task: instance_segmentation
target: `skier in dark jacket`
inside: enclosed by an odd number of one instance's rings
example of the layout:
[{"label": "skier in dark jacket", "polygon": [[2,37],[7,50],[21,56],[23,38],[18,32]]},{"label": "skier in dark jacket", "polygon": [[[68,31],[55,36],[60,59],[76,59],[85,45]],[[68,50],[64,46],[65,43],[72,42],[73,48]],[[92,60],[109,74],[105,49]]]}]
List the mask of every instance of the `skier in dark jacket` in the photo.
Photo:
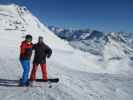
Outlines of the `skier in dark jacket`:
[{"label": "skier in dark jacket", "polygon": [[28,80],[28,76],[30,69],[30,60],[32,53],[32,46],[33,48],[32,41],[32,36],[30,35],[26,35],[26,36],[25,40],[21,43],[20,50],[20,61],[23,68],[23,73],[22,77],[20,81],[20,84],[18,85],[23,86],[28,86],[29,84]]},{"label": "skier in dark jacket", "polygon": [[47,75],[46,64],[46,57],[49,58],[51,56],[52,52],[51,48],[44,43],[43,41],[43,37],[40,36],[38,40],[38,43],[34,44],[33,46],[33,50],[35,50],[35,53],[33,63],[33,68],[31,73],[30,80],[33,80],[31,81],[36,80],[36,72],[39,64],[41,66],[42,74],[42,78],[43,80],[47,80],[48,79]]}]

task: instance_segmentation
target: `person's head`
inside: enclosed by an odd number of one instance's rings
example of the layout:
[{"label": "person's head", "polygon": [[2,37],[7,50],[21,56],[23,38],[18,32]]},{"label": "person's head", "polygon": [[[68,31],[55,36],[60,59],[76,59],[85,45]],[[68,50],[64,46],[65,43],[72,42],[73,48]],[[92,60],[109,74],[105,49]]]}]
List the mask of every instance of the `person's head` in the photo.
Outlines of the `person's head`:
[{"label": "person's head", "polygon": [[26,34],[25,40],[28,42],[32,42],[32,37],[29,33],[27,36]]},{"label": "person's head", "polygon": [[41,43],[43,42],[43,37],[41,36],[38,37],[38,42]]}]

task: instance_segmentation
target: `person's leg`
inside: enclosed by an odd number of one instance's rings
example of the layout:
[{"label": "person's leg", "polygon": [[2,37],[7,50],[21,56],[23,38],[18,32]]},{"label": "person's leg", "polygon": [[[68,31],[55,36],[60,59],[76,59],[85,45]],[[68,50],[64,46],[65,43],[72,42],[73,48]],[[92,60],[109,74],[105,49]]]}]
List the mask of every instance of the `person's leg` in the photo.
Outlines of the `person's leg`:
[{"label": "person's leg", "polygon": [[30,69],[30,61],[28,60],[21,60],[21,62],[23,69],[23,73],[21,81],[20,80],[20,85],[27,85],[28,81],[28,77]]},{"label": "person's leg", "polygon": [[45,80],[49,79],[47,77],[47,73],[46,64],[41,64],[42,75],[42,79]]},{"label": "person's leg", "polygon": [[30,77],[30,80],[36,80],[36,73],[38,66],[38,64],[33,64],[33,66]]}]

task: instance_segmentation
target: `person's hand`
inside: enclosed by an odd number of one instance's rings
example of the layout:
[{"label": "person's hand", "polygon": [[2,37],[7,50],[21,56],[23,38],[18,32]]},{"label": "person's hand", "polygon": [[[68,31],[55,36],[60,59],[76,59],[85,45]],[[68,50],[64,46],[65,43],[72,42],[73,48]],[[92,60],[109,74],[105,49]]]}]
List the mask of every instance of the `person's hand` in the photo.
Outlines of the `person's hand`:
[{"label": "person's hand", "polygon": [[50,58],[50,55],[47,55],[47,58]]}]

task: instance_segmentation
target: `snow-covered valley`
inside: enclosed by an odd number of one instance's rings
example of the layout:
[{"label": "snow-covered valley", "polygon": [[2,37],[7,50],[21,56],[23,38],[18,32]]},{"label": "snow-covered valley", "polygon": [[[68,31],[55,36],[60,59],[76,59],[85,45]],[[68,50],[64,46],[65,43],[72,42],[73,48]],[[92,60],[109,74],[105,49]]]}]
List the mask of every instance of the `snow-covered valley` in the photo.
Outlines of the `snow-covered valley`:
[{"label": "snow-covered valley", "polygon": [[[123,44],[119,45],[119,43],[113,41],[112,43],[106,44],[106,48],[104,50],[104,56],[99,56],[95,55],[72,48],[67,41],[62,40],[59,38],[45,26],[35,17],[24,7],[21,7],[17,5],[11,4],[13,5],[0,5],[0,100],[59,100],[113,100],[111,99],[118,100],[132,100],[133,96],[133,76],[132,78],[133,71],[133,67],[132,69],[133,64],[132,60],[130,60],[129,56],[123,54],[123,50],[118,50],[121,46],[126,48],[126,50],[131,48],[129,48]],[[53,50],[53,54],[51,58],[47,60],[48,77],[59,77],[60,82],[56,84],[53,84],[53,88],[48,88],[48,83],[40,83],[41,87],[16,87],[8,86],[8,84],[1,80],[19,80],[21,76],[22,70],[19,60],[19,47],[21,42],[26,34],[31,34],[34,40],[33,43],[37,42],[38,35],[44,36],[45,41]],[[38,76],[39,77],[41,76],[41,72],[39,69]],[[112,59],[114,56],[121,59]],[[114,49],[110,49],[111,45],[113,45]],[[32,68],[32,61],[31,66]]]}]

